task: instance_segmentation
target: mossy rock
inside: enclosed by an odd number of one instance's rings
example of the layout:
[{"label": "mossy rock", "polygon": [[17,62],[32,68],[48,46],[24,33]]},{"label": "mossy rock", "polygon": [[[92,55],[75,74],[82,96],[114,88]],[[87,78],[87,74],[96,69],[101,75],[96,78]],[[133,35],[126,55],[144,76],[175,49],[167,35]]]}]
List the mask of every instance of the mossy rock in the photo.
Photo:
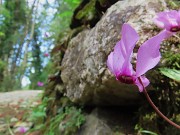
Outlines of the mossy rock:
[{"label": "mossy rock", "polygon": [[73,29],[80,26],[84,25],[90,27],[94,27],[96,23],[100,20],[104,12],[112,5],[119,0],[83,0],[77,8],[75,9],[74,14],[71,21],[70,28]]}]

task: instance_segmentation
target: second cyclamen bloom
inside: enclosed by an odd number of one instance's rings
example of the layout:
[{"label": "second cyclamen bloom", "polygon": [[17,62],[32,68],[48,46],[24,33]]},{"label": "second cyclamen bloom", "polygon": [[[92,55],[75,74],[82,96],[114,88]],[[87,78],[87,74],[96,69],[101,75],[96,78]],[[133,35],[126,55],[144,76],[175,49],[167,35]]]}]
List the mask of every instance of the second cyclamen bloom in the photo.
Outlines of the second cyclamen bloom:
[{"label": "second cyclamen bloom", "polygon": [[154,20],[154,21],[158,27],[165,29],[171,32],[175,32],[180,31],[180,9],[179,11],[173,10],[168,10],[170,11],[166,11],[158,13]]},{"label": "second cyclamen bloom", "polygon": [[37,82],[37,84],[40,88],[41,87],[45,84],[42,82]]},{"label": "second cyclamen bloom", "polygon": [[167,31],[163,31],[157,35],[148,40],[142,45],[140,47],[137,54],[137,60],[136,67],[134,70],[131,63],[131,59],[134,47],[139,38],[138,34],[137,33],[130,25],[126,24],[125,23],[122,27],[122,37],[120,41],[115,45],[113,53],[112,51],[108,57],[107,64],[107,65],[110,71],[115,75],[117,80],[123,83],[130,84],[134,84],[138,86],[140,92],[142,92],[143,88],[140,82],[139,81],[138,77],[140,77],[145,87],[149,85],[149,80],[144,76],[143,75],[149,70],[156,66],[160,60],[161,56],[159,51],[162,40],[168,37]]}]

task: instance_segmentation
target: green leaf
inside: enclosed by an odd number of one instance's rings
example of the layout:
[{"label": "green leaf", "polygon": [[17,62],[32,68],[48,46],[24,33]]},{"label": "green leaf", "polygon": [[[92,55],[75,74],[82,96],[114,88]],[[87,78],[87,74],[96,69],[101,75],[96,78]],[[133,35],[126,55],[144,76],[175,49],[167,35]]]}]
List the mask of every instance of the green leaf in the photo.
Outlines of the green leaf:
[{"label": "green leaf", "polygon": [[151,131],[145,130],[139,131],[142,133],[153,135],[158,135],[158,134]]},{"label": "green leaf", "polygon": [[63,18],[64,17],[68,17],[72,16],[72,12],[70,11],[66,11],[62,12],[60,15],[59,13],[59,17]]},{"label": "green leaf", "polygon": [[45,117],[46,116],[45,112],[33,112],[32,115],[32,117],[37,118],[41,117]]},{"label": "green leaf", "polygon": [[180,80],[180,70],[171,69],[167,68],[159,68],[161,73],[166,76],[170,78],[179,82]]},{"label": "green leaf", "polygon": [[0,32],[0,37],[5,37],[5,34],[2,32]]}]

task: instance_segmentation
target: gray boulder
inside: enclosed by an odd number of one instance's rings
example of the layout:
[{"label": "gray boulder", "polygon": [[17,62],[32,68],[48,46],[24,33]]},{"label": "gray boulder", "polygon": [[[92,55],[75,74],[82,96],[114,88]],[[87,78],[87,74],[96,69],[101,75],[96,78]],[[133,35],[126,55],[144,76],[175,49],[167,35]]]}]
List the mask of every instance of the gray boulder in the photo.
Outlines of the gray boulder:
[{"label": "gray boulder", "polygon": [[[102,18],[96,25],[94,28],[85,30],[80,33],[70,41],[69,45],[62,62],[62,72],[61,77],[66,88],[66,95],[74,102],[85,104],[94,105],[136,105],[140,103],[142,99],[139,92],[137,87],[134,85],[129,85],[118,82],[115,78],[110,72],[107,68],[106,62],[109,54],[113,49],[116,43],[120,38],[120,33],[123,23],[128,23],[135,28],[141,37],[138,43],[137,47],[146,40],[158,32],[153,32],[155,26],[152,19],[159,10],[166,8],[165,0],[126,0],[118,2],[109,8]],[[150,85],[147,89],[151,89]],[[137,52],[137,48],[135,49]]]},{"label": "gray boulder", "polygon": [[133,118],[132,112],[124,112],[121,110],[117,108],[109,108],[105,107],[107,108],[95,108],[90,114],[86,116],[86,121],[81,128],[81,130],[76,134],[81,135],[119,135],[132,134],[135,126],[132,120]]}]

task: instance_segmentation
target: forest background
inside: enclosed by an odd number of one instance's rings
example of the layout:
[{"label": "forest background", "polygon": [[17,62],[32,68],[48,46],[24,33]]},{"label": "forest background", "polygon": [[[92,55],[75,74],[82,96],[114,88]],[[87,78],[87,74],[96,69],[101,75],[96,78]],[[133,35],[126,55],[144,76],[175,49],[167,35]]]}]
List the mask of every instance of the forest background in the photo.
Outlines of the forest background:
[{"label": "forest background", "polygon": [[62,36],[68,32],[72,14],[74,9],[80,2],[80,0],[0,0],[0,92],[24,89],[43,89],[36,84],[39,82],[45,83],[48,75],[53,72],[52,63],[50,59],[51,51],[54,45],[58,43],[58,39]]}]

